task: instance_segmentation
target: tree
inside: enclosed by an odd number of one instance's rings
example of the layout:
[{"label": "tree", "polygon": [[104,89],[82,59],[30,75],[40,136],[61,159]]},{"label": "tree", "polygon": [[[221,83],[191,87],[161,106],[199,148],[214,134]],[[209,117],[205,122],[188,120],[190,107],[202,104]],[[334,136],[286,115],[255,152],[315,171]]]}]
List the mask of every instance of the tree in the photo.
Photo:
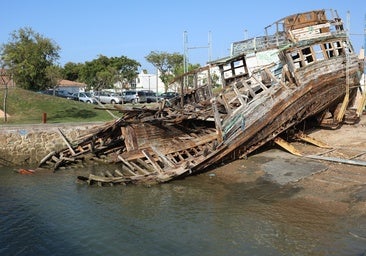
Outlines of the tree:
[{"label": "tree", "polygon": [[162,82],[164,83],[165,91],[167,91],[170,83],[172,82],[175,76],[179,75],[179,70],[182,70],[183,64],[183,55],[178,53],[157,52],[153,51],[150,54],[145,57],[145,59],[160,71],[160,76],[159,76]]},{"label": "tree", "polygon": [[49,81],[48,87],[53,89],[53,93],[55,96],[55,90],[59,83],[62,78],[62,68],[59,66],[54,65],[52,66],[48,66],[46,69],[46,76]]},{"label": "tree", "polygon": [[0,54],[3,62],[13,75],[16,85],[25,89],[34,90],[39,90],[46,89],[50,82],[49,78],[47,76],[47,68],[53,65],[55,61],[60,57],[58,52],[60,49],[58,45],[50,39],[46,38],[35,32],[30,28],[22,28],[11,34],[11,40],[9,43],[2,45]]},{"label": "tree", "polygon": [[123,84],[124,83],[132,83],[138,74],[138,69],[141,65],[136,61],[128,58],[124,56],[118,57],[113,57],[109,58],[105,56],[101,55],[96,59],[85,63],[80,72],[80,81],[85,83],[97,90],[105,88],[112,88],[113,84],[119,81]]},{"label": "tree", "polygon": [[78,81],[80,76],[80,73],[84,65],[85,64],[79,63],[67,62],[64,66],[62,72],[62,77],[67,80],[74,81]]}]

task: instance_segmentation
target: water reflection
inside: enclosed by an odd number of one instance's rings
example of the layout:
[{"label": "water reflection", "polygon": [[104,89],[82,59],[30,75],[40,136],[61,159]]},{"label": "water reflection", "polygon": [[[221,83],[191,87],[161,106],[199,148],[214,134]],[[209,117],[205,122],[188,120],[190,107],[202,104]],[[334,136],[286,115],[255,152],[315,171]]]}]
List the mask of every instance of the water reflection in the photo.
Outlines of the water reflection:
[{"label": "water reflection", "polygon": [[[336,214],[320,203],[294,196],[300,188],[292,187],[280,187],[264,181],[245,184],[235,184],[225,183],[206,174],[148,188],[143,186],[88,187],[75,182],[77,175],[88,170],[68,170],[55,173],[45,172],[30,176],[15,174],[11,169],[2,168],[0,174],[0,255],[7,255],[90,255],[260,255],[359,255],[366,250],[362,237],[366,221],[361,215],[356,219],[343,214]],[[349,233],[360,234],[360,239]]]}]

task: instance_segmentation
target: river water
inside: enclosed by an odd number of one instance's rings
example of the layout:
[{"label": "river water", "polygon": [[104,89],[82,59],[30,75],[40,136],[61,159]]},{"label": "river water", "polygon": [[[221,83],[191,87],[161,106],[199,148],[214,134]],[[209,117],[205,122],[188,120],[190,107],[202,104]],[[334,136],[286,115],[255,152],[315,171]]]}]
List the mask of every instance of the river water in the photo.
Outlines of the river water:
[{"label": "river water", "polygon": [[366,241],[364,237],[354,235],[366,229],[366,218],[336,215],[310,203],[301,200],[294,203],[290,196],[297,192],[266,182],[231,184],[223,182],[210,173],[151,187],[138,186],[91,187],[76,182],[77,175],[84,174],[88,170],[62,170],[57,172],[41,171],[33,175],[22,175],[15,172],[13,168],[2,167],[0,171],[0,255],[201,255],[345,255],[363,255],[366,250]]}]

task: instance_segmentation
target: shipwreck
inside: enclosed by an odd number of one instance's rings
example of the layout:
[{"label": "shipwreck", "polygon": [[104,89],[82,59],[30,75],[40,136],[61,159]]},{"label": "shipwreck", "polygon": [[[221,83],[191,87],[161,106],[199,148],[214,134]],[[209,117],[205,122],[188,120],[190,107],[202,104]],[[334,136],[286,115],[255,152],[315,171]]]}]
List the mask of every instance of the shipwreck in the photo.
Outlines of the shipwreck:
[{"label": "shipwreck", "polygon": [[[354,51],[342,21],[335,11],[331,11],[329,17],[324,9],[287,16],[267,27],[265,35],[234,43],[231,56],[211,62],[206,66],[184,74],[174,81],[179,84],[179,96],[167,102],[162,100],[157,108],[142,107],[138,108],[115,107],[123,114],[122,118],[96,128],[78,140],[68,144],[68,148],[46,155],[40,163],[38,167],[56,169],[82,161],[100,161],[114,165],[113,170],[97,174],[93,173],[77,179],[92,184],[162,183],[178,178],[202,172],[216,164],[244,157],[271,141],[284,144],[280,135],[308,119],[320,126],[336,129],[343,123],[352,124],[358,122],[365,104],[365,92],[361,90],[360,79],[363,69],[363,60],[359,60]],[[222,88],[218,90],[213,88],[211,71],[216,67],[221,74]],[[274,33],[268,34],[268,28],[274,28]]]}]

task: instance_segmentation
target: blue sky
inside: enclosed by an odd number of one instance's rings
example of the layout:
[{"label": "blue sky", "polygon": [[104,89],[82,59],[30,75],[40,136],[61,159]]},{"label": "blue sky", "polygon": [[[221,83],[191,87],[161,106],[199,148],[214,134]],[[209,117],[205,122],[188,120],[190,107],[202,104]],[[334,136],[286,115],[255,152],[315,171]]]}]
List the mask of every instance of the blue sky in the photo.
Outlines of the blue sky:
[{"label": "blue sky", "polygon": [[227,56],[232,42],[243,40],[245,36],[251,37],[263,34],[264,27],[284,17],[295,13],[318,9],[336,9],[343,20],[347,21],[347,11],[350,12],[350,28],[351,40],[357,53],[363,46],[366,6],[363,1],[347,0],[308,0],[304,1],[292,0],[269,0],[247,1],[243,0],[221,1],[192,0],[176,1],[161,0],[151,1],[146,0],[134,1],[106,0],[102,1],[94,0],[64,0],[60,1],[44,0],[2,0],[2,9],[0,17],[0,45],[9,42],[11,33],[21,28],[29,27],[43,36],[51,39],[61,47],[59,64],[63,65],[68,62],[81,62],[90,61],[96,58],[101,54],[110,57],[125,56],[141,63],[142,68],[154,72],[153,68],[144,58],[152,51],[163,51],[171,53],[183,53],[184,45],[184,31],[187,31],[189,62],[204,65],[208,60],[209,56],[207,46],[210,31],[212,47],[211,59],[215,59]]}]

